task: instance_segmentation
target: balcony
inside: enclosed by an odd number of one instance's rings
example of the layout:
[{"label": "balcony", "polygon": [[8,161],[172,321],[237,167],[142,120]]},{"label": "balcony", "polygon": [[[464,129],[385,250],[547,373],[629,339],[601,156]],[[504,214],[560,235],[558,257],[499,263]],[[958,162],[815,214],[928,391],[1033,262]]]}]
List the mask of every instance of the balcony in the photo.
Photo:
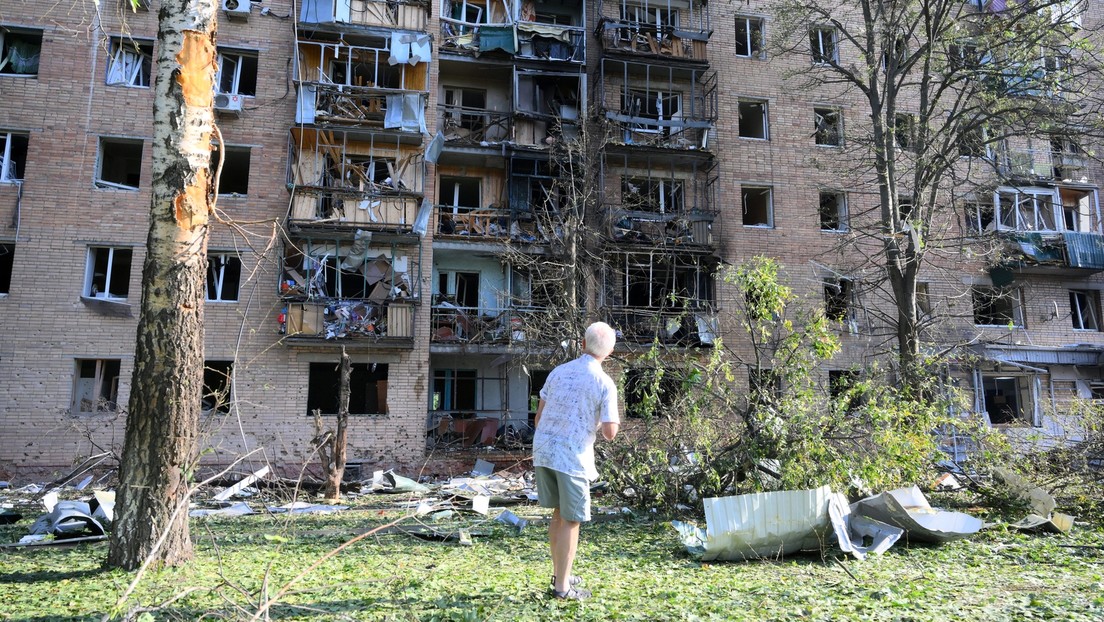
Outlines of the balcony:
[{"label": "balcony", "polygon": [[1004,251],[994,263],[995,267],[1025,272],[1040,272],[1053,274],[1056,270],[1076,275],[1104,270],[1104,239],[1095,188],[1089,185],[1065,183],[1055,186],[1000,187],[995,191],[993,205],[978,205],[974,229],[981,233],[992,233],[1002,242]]},{"label": "balcony", "polygon": [[659,246],[712,246],[714,242],[712,232],[712,224],[716,214],[697,210],[669,212],[633,209],[634,206],[607,204],[603,206],[606,212],[609,227],[608,236],[610,240],[620,243]]},{"label": "balcony", "polygon": [[698,0],[688,2],[667,0],[653,1],[648,0],[636,1],[622,1],[599,3],[600,16],[596,33],[604,51],[631,55],[708,63],[707,44],[712,32],[706,2]]},{"label": "balcony", "polygon": [[503,345],[526,342],[526,332],[527,320],[542,313],[544,309],[533,307],[515,307],[493,308],[463,307],[443,300],[433,306],[431,310],[431,342],[441,344],[478,344],[485,345],[494,344]]},{"label": "balcony", "polygon": [[717,115],[717,74],[703,69],[649,64],[643,62],[604,58],[601,63],[598,89],[599,115],[609,127],[614,141],[624,144],[692,151],[707,149],[710,131],[715,127]]},{"label": "balcony", "polygon": [[494,111],[485,109],[451,105],[439,105],[439,127],[445,138],[446,144],[453,146],[487,146],[513,140],[513,116],[511,112]]},{"label": "balcony", "polygon": [[1001,154],[998,171],[1007,178],[1021,180],[1057,180],[1075,180],[1081,177],[1087,166],[1087,160],[1078,146],[1057,141],[1051,149],[1032,149],[1004,150]]},{"label": "balcony", "polygon": [[413,347],[416,306],[407,302],[373,302],[344,300],[327,302],[292,302],[287,304],[284,314],[286,323],[282,328],[286,331],[285,346],[316,346],[325,343],[348,346],[353,345],[401,349],[409,349]]},{"label": "balcony", "polygon": [[303,0],[299,21],[303,24],[345,24],[358,26],[421,31],[425,29],[430,10],[429,0]]},{"label": "balcony", "polygon": [[534,61],[565,62],[580,64],[585,63],[585,28],[579,25],[585,22],[581,4],[558,3],[554,6],[549,3],[540,4],[540,13],[534,3],[511,0],[498,4],[477,0],[443,0],[440,21],[442,50],[458,53],[477,55],[498,52],[519,59]]},{"label": "balcony", "polygon": [[657,342],[664,345],[688,347],[709,346],[713,344],[717,333],[715,313],[709,308],[691,312],[631,307],[608,307],[603,312],[604,320],[618,331],[618,341],[628,344],[647,345]]},{"label": "balcony", "polygon": [[424,186],[425,171],[423,154],[418,145],[406,145],[395,139],[370,133],[364,134],[294,129],[289,140],[288,188],[294,191],[288,219],[293,226],[316,225],[320,226],[362,228],[399,233],[412,233]]}]

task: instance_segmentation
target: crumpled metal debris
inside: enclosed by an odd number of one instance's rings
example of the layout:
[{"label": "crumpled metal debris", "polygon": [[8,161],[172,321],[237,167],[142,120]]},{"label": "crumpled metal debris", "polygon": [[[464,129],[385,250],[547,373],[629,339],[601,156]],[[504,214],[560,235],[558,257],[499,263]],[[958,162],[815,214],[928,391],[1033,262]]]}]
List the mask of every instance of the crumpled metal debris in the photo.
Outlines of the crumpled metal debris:
[{"label": "crumpled metal debris", "polygon": [[92,512],[88,503],[80,501],[58,501],[48,513],[39,517],[29,530],[31,535],[52,535],[57,539],[73,538],[105,535],[105,530],[101,523],[91,516]]},{"label": "crumpled metal debris", "polygon": [[863,516],[904,529],[909,540],[942,543],[965,538],[979,531],[984,525],[982,520],[963,513],[932,508],[918,487],[912,486],[882,493],[859,501],[851,505],[852,514]]}]

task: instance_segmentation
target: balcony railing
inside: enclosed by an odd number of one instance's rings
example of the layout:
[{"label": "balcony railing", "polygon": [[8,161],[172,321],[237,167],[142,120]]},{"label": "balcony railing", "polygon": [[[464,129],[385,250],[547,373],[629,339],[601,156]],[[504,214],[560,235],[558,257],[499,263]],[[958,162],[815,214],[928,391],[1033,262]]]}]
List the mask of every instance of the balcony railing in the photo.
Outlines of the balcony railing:
[{"label": "balcony railing", "polygon": [[486,24],[473,23],[446,17],[441,17],[441,48],[448,50],[463,51],[481,54],[500,50],[518,58],[579,63],[585,62],[585,28],[529,22]]},{"label": "balcony railing", "polygon": [[709,246],[713,245],[712,226],[715,214],[701,210],[681,210],[665,212],[631,209],[627,206],[606,204],[605,209],[608,217],[610,239],[619,242],[634,244],[688,246]]},{"label": "balcony railing", "polygon": [[304,23],[341,23],[419,31],[425,30],[429,9],[429,1],[417,0],[303,0],[299,22]]},{"label": "balcony railing", "polygon": [[437,236],[456,236],[466,238],[493,239],[500,240],[526,234],[519,226],[513,227],[514,220],[509,209],[495,208],[475,208],[446,205],[437,205]]},{"label": "balcony railing", "polygon": [[325,302],[289,302],[283,315],[284,323],[281,327],[289,338],[297,339],[376,341],[401,346],[413,346],[416,306],[408,302],[375,302],[363,300],[333,300]]},{"label": "balcony railing", "polygon": [[1006,176],[1016,178],[1065,179],[1076,179],[1086,167],[1086,160],[1081,154],[1060,152],[1048,149],[1026,149],[1022,150],[1006,150],[1001,155],[1001,161],[1000,172]]},{"label": "balcony railing", "polygon": [[1104,271],[1104,235],[1098,233],[1073,231],[1040,233],[1036,232],[1001,230],[1000,235],[1006,242],[1006,252],[1001,261],[1002,266],[1017,268],[1032,267],[1053,270],[1071,270],[1075,272],[1091,271],[1095,272]]},{"label": "balcony railing", "polygon": [[472,344],[508,344],[525,342],[527,338],[527,321],[544,311],[540,308],[528,307],[486,308],[462,307],[446,302],[442,302],[433,306],[431,310],[431,341],[435,343]]},{"label": "balcony railing", "polygon": [[711,309],[704,308],[694,311],[672,311],[653,308],[631,307],[607,307],[604,312],[606,321],[619,332],[619,341],[628,343],[643,344],[658,342],[667,345],[696,346],[712,344],[717,331],[715,315]]},{"label": "balcony railing", "polygon": [[353,125],[420,134],[426,132],[424,110],[427,96],[422,92],[365,87],[354,87],[320,83],[303,83],[300,94],[300,123]]},{"label": "balcony railing", "polygon": [[439,105],[440,128],[447,143],[457,145],[479,145],[513,140],[512,113],[452,105]]},{"label": "balcony railing", "polygon": [[702,62],[708,62],[707,43],[710,35],[710,31],[683,30],[666,25],[659,25],[626,20],[602,18],[598,27],[601,45],[606,51],[627,53],[636,55],[678,59]]}]

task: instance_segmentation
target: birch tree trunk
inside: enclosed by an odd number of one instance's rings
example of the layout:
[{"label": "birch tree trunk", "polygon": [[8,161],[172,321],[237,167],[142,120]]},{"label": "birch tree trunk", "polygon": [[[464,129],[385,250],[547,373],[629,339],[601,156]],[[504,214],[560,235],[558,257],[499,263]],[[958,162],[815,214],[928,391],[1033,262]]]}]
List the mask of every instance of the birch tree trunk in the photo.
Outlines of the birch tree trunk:
[{"label": "birch tree trunk", "polygon": [[142,280],[142,297],[114,527],[107,564],[136,570],[149,555],[163,565],[175,565],[192,558],[186,506],[189,481],[197,457],[196,438],[201,399],[204,355],[204,281],[207,268],[208,218],[214,194],[208,171],[214,123],[212,105],[216,60],[216,0],[163,0],[160,12],[154,92],[153,180],[149,230]]}]

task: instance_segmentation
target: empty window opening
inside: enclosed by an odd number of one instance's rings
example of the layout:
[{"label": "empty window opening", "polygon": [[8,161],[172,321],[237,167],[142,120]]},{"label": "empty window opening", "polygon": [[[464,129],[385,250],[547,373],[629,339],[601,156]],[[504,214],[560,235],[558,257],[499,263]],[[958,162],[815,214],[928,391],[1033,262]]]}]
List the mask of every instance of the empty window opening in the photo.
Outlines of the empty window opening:
[{"label": "empty window opening", "polygon": [[968,231],[974,234],[980,234],[993,229],[995,220],[994,204],[981,202],[968,202],[965,206],[965,211]]},{"label": "empty window opening", "polygon": [[132,258],[132,249],[126,248],[104,247],[89,247],[85,281],[84,296],[92,298],[115,299],[126,299],[129,292],[130,277]]},{"label": "empty window opening", "polygon": [[984,401],[983,408],[992,424],[1031,423],[1034,418],[1035,402],[1034,377],[1007,375],[983,375],[982,384]]},{"label": "empty window opening", "polygon": [[1071,290],[1069,293],[1072,324],[1074,329],[1100,331],[1100,293],[1096,290]]},{"label": "empty window opening", "polygon": [[336,51],[336,57],[330,64],[330,81],[338,85],[398,89],[403,88],[403,69],[401,65],[393,66],[381,61],[389,55],[389,51],[369,48],[339,46]]},{"label": "empty window opening", "polygon": [[742,200],[743,225],[750,226],[771,227],[773,224],[771,188],[764,188],[744,187],[741,194]]},{"label": "empty window opening", "polygon": [[487,110],[487,91],[478,89],[451,87],[446,87],[444,91],[446,111],[445,118],[446,128],[451,130],[460,129],[467,130],[471,132],[480,132],[486,129],[488,121]]},{"label": "empty window opening", "polygon": [[0,182],[10,182],[24,179],[27,158],[29,138],[27,134],[0,131]]},{"label": "empty window opening", "polygon": [[[387,414],[387,395],[388,365],[373,363],[351,363],[349,414],[356,415]],[[319,409],[323,415],[336,415],[338,411],[338,403],[340,386],[340,366],[335,363],[310,363],[308,385],[307,410],[308,415]]]},{"label": "empty window opening", "polygon": [[241,260],[237,255],[228,253],[213,253],[209,255],[206,288],[206,300],[216,302],[236,302],[239,297],[239,293],[241,270]]},{"label": "empty window opening", "polygon": [[437,411],[462,412],[466,411],[473,415],[478,408],[478,388],[479,380],[476,370],[452,369],[434,369],[432,401],[431,409]]},{"label": "empty window opening", "polygon": [[848,227],[848,217],[846,197],[844,193],[833,191],[821,191],[819,197],[819,218],[821,231],[846,231]]},{"label": "empty window opening", "polygon": [[857,386],[860,380],[860,373],[855,370],[828,370],[828,393],[831,399],[836,401],[847,398],[844,408],[846,412],[854,411],[862,405],[863,397]]},{"label": "empty window opening", "polygon": [[540,393],[546,382],[550,372],[549,370],[529,370],[528,413],[528,423],[533,426],[537,409],[539,407]]},{"label": "empty window opening", "polygon": [[850,318],[854,289],[852,280],[840,277],[834,277],[824,280],[825,317],[834,321],[844,321]]},{"label": "empty window opening", "polygon": [[812,58],[814,64],[833,64],[838,62],[837,51],[836,29],[829,27],[815,27],[810,30],[810,46]]},{"label": "empty window opening", "polygon": [[438,274],[438,289],[437,293],[459,307],[470,310],[478,310],[480,299],[479,291],[480,283],[480,274],[476,272],[461,272],[443,271]]},{"label": "empty window opening", "polygon": [[100,150],[97,175],[95,181],[97,186],[101,187],[134,190],[140,188],[140,178],[144,147],[142,141],[134,140],[107,138],[102,138],[100,142]]},{"label": "empty window opening", "polygon": [[768,131],[767,102],[762,101],[740,100],[738,104],[738,114],[739,136],[745,138],[768,139]]},{"label": "empty window opening", "polygon": [[72,409],[76,414],[91,414],[99,412],[113,412],[117,410],[117,406],[121,361],[117,359],[77,359],[75,363],[75,373]]},{"label": "empty window opening", "polygon": [[659,179],[622,177],[622,204],[625,209],[635,211],[642,211],[663,214],[673,214],[681,211],[683,202],[683,184],[681,180],[665,180]]},{"label": "empty window opening", "polygon": [[10,293],[10,287],[14,263],[15,243],[0,243],[0,295],[5,295]]},{"label": "empty window opening", "polygon": [[822,108],[814,108],[814,123],[815,127],[814,135],[816,144],[826,146],[838,146],[842,145],[843,139],[842,116],[838,109]]},{"label": "empty window opening", "polygon": [[896,145],[899,149],[906,151],[913,151],[916,147],[916,128],[917,120],[916,115],[905,113],[896,113],[894,120],[894,137]]},{"label": "empty window opening", "polygon": [[649,418],[666,415],[685,391],[680,373],[676,370],[658,370],[650,368],[637,368],[627,370],[625,374],[625,401],[626,415],[631,418]]},{"label": "empty window opening", "polygon": [[930,292],[930,284],[927,282],[917,282],[916,285],[915,297],[918,315],[922,317],[930,317],[932,314],[932,300]]},{"label": "empty window opening", "polygon": [[627,116],[657,121],[661,123],[634,122],[629,124],[629,130],[636,132],[644,132],[670,134],[672,129],[671,121],[682,117],[681,103],[682,97],[680,93],[636,90],[632,90],[627,93],[622,93],[621,112]]},{"label": "empty window opening", "polygon": [[106,80],[106,84],[113,85],[135,87],[149,87],[151,83],[151,76],[153,48],[153,43],[124,38],[114,37],[111,41]]},{"label": "empty window opening", "polygon": [[233,95],[256,96],[258,57],[255,53],[225,50],[218,53],[218,72],[216,78],[219,92]]},{"label": "empty window opening", "polygon": [[205,362],[203,379],[202,408],[203,412],[209,414],[217,413],[222,414],[228,414],[231,409],[233,361],[209,360]]},{"label": "empty window opening", "polygon": [[451,213],[456,214],[481,207],[481,178],[453,177],[442,176],[440,181],[439,200],[439,205],[452,208]]},{"label": "empty window opening", "polygon": [[986,286],[975,286],[972,291],[974,314],[974,324],[981,326],[1022,326],[1022,321],[1019,289],[1012,288],[1001,288]]},{"label": "empty window opening", "polygon": [[757,17],[741,16],[735,16],[735,52],[736,56],[745,58],[762,57],[763,53],[763,20]]},{"label": "empty window opening", "polygon": [[[217,145],[211,156],[211,171],[217,171],[220,161],[222,162],[222,170],[218,182],[218,195],[247,195],[250,170],[250,159],[251,151],[249,147],[238,147],[228,146],[224,149]],[[221,157],[225,150],[225,158]]]},{"label": "empty window opening", "polygon": [[971,125],[961,129],[956,140],[960,157],[983,158],[987,156],[987,147],[986,134],[983,127],[979,125]]},{"label": "empty window opening", "polygon": [[0,75],[38,76],[43,35],[42,31],[20,30],[0,27]]}]

